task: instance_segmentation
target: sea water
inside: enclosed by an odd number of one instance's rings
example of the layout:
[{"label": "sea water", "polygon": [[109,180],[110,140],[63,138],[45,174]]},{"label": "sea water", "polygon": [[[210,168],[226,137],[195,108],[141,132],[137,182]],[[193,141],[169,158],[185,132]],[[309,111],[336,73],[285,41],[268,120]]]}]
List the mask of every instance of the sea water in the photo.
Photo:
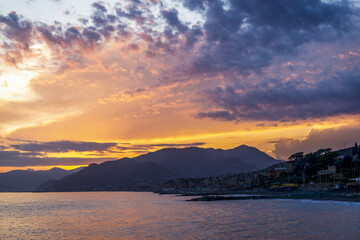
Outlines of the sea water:
[{"label": "sea water", "polygon": [[184,201],[192,197],[180,197],[173,195],[159,195],[151,193],[131,192],[82,192],[78,193],[0,193],[0,239],[293,239],[360,239],[360,203],[325,201],[297,200],[245,200],[202,202],[194,202]]}]

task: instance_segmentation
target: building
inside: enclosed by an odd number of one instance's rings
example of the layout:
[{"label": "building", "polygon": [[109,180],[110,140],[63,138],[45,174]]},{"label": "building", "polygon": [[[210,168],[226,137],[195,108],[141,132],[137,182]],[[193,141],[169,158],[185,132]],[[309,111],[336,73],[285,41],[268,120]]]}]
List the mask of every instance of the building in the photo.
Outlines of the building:
[{"label": "building", "polygon": [[286,167],[276,167],[278,168],[270,169],[267,171],[267,177],[270,178],[279,177],[282,172],[289,172],[290,170]]},{"label": "building", "polygon": [[319,170],[317,171],[317,175],[321,176],[326,175],[330,175],[336,173],[336,166],[328,166],[328,169],[323,170]]}]

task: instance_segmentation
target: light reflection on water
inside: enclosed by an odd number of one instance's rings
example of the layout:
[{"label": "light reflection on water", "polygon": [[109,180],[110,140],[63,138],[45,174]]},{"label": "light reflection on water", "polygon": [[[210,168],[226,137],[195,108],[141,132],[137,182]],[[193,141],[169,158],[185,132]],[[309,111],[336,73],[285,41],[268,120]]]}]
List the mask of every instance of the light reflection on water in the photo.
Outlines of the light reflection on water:
[{"label": "light reflection on water", "polygon": [[256,200],[234,201],[196,202],[185,202],[190,197],[176,197],[172,195],[158,195],[150,193],[115,192],[87,192],[83,193],[0,193],[0,239],[246,239],[360,239],[360,203],[334,202],[299,200]]}]

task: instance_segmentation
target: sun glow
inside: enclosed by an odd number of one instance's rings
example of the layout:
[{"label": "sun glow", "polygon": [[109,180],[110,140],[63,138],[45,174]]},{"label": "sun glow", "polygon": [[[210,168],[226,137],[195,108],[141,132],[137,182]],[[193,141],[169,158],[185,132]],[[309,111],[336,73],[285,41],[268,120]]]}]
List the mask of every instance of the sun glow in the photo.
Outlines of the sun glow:
[{"label": "sun glow", "polygon": [[7,71],[2,73],[0,77],[0,100],[13,101],[29,101],[36,99],[36,96],[29,86],[29,83],[31,79],[37,76],[37,73],[31,71],[23,70],[17,70],[13,71]]}]

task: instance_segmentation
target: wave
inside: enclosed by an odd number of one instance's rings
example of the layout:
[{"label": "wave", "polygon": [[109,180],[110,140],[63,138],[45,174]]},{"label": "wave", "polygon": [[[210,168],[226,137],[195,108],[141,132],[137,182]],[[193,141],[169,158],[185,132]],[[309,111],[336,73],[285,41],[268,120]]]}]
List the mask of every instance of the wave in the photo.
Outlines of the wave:
[{"label": "wave", "polygon": [[355,206],[360,207],[360,202],[355,202],[341,201],[325,200],[314,200],[308,199],[304,199],[299,201],[302,201],[300,202],[307,203],[319,203],[324,204],[324,203],[336,205],[351,206]]}]

